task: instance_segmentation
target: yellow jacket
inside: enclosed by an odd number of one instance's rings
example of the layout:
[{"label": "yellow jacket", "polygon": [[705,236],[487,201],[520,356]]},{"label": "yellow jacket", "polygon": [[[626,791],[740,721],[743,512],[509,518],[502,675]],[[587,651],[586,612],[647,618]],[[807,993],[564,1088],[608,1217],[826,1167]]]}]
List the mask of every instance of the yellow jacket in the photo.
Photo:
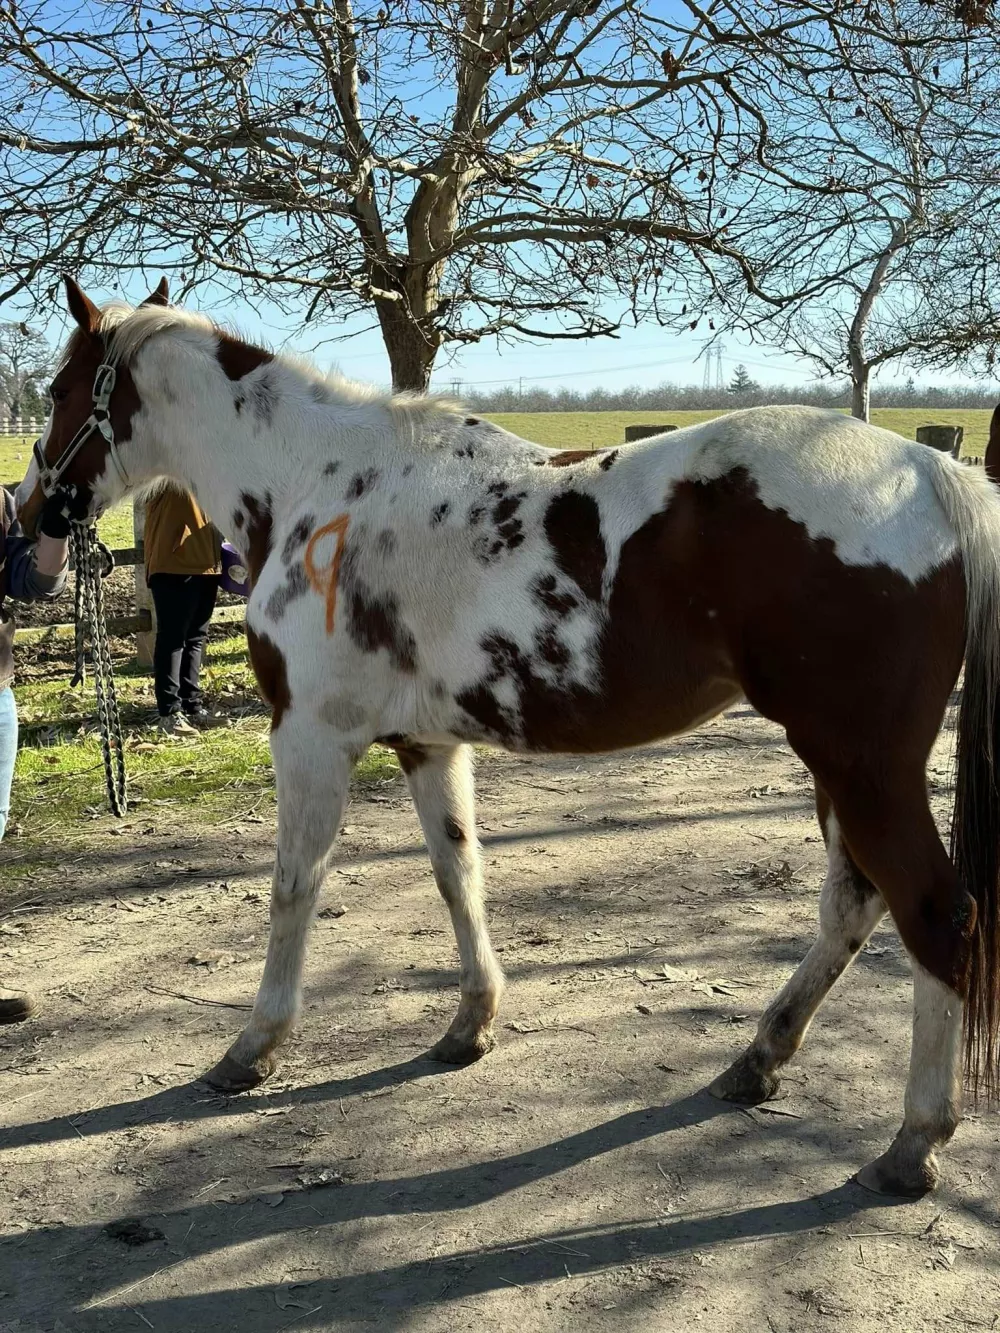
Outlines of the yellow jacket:
[{"label": "yellow jacket", "polygon": [[187,575],[218,575],[221,571],[220,535],[190,493],[171,487],[158,493],[146,506],[144,549],[146,577],[160,573]]}]

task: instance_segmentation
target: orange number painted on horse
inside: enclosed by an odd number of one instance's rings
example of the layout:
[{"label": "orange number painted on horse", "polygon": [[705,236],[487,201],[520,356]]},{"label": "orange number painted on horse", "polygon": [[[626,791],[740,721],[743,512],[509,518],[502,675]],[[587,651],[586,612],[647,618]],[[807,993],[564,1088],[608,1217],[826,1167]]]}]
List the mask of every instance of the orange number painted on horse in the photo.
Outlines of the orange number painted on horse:
[{"label": "orange number painted on horse", "polygon": [[[339,573],[349,519],[346,513],[315,531],[307,545],[304,558],[306,574],[313,589],[326,599],[326,631],[329,636],[334,628]],[[314,549],[322,539],[331,534],[336,534],[336,544],[334,552],[328,564],[317,567],[314,561]]]}]

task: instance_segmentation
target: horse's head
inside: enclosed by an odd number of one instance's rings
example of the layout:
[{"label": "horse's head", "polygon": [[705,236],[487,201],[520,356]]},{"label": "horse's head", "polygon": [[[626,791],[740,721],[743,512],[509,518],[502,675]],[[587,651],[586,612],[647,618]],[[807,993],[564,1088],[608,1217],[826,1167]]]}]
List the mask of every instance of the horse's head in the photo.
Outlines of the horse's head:
[{"label": "horse's head", "polygon": [[[45,499],[59,489],[75,489],[75,510],[94,518],[116,501],[129,487],[127,465],[120,450],[131,438],[133,417],[139,407],[139,398],[127,365],[117,364],[113,348],[113,333],[124,312],[102,312],[69,276],[65,280],[68,309],[78,325],[66,346],[50,389],[52,407],[25,478],[16,492],[17,513],[27,535],[33,537]],[[167,283],[165,278],[142,304],[168,305]]]}]

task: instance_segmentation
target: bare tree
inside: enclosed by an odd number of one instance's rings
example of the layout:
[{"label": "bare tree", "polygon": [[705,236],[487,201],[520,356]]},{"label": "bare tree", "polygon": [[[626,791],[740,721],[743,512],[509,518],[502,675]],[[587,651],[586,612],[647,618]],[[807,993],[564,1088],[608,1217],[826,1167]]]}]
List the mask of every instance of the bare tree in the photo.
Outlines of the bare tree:
[{"label": "bare tree", "polygon": [[26,397],[36,398],[35,385],[51,371],[53,358],[52,352],[44,336],[23,323],[0,323],[0,393],[9,414],[15,418],[23,415]]},{"label": "bare tree", "polygon": [[887,26],[830,28],[831,49],[840,59],[798,66],[791,78],[775,64],[774,76],[785,106],[781,127],[772,125],[768,171],[785,183],[764,199],[756,220],[774,239],[776,259],[762,283],[806,294],[781,306],[759,307],[742,288],[733,291],[734,322],[813,360],[829,376],[850,375],[853,415],[868,420],[872,371],[902,357],[917,365],[955,365],[995,348],[1000,322],[1000,65],[995,34],[988,25],[963,33],[919,0],[902,0],[887,9]]},{"label": "bare tree", "polygon": [[116,288],[131,269],[160,269],[176,274],[182,295],[198,287],[254,299],[262,294],[307,318],[372,314],[380,327],[397,387],[425,388],[438,351],[491,337],[580,338],[614,334],[624,322],[651,319],[676,327],[696,321],[705,291],[730,272],[767,307],[815,287],[814,275],[796,273],[790,288],[756,282],[771,263],[771,238],[753,222],[762,198],[799,167],[769,177],[776,67],[787,83],[836,61],[839,24],[884,27],[877,5],[862,14],[854,0],[685,0],[670,8],[619,0],[270,0],[235,7],[220,0],[102,0],[99,21],[75,29],[43,0],[0,0],[0,53],[6,72],[0,99],[0,248],[8,275],[0,296],[45,302],[61,266]]}]

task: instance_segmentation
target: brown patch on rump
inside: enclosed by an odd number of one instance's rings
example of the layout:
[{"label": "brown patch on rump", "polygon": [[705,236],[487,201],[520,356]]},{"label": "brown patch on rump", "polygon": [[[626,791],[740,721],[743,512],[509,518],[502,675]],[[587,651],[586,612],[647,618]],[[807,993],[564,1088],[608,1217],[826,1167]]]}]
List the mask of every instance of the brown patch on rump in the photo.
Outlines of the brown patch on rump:
[{"label": "brown patch on rump", "polygon": [[600,525],[600,513],[596,502],[591,496],[568,490],[554,497],[548,505],[544,520],[545,533],[553,549],[559,569],[576,583],[583,593],[593,601],[600,601],[603,575],[606,563],[606,552]]},{"label": "brown patch on rump", "polygon": [[272,362],[274,358],[273,354],[265,350],[242,342],[228,333],[217,331],[216,357],[228,379],[238,381],[262,365]]},{"label": "brown patch on rump", "polygon": [[278,728],[285,712],[292,704],[285,660],[281,651],[269,637],[247,626],[248,647],[251,664],[263,697],[272,709],[272,731]]},{"label": "brown patch on rump", "polygon": [[270,554],[272,533],[271,497],[267,492],[262,500],[258,497],[245,492],[240,495],[241,502],[248,516],[247,524],[248,548],[248,566],[251,588],[255,585],[265,562]]},{"label": "brown patch on rump", "polygon": [[965,640],[965,586],[960,555],[913,583],[888,566],[845,566],[829,538],[812,539],[804,525],[761,503],[754,481],[743,468],[713,482],[680,482],[666,506],[624,541],[599,649],[599,689],[558,688],[538,674],[536,661],[490,635],[482,642],[491,662],[486,676],[458,702],[502,739],[511,736],[511,723],[490,688],[502,678],[516,687],[518,740],[532,749],[579,752],[621,749],[685,730],[743,694],[761,714],[780,724],[834,810],[861,887],[870,880],[884,897],[905,945],[926,969],[961,995],[967,990],[976,905],[960,886],[928,809],[924,768],[962,662]]},{"label": "brown patch on rump", "polygon": [[563,467],[572,465],[594,457],[594,452],[590,450],[578,449],[574,450],[564,450],[544,460],[544,464],[553,467]]}]

